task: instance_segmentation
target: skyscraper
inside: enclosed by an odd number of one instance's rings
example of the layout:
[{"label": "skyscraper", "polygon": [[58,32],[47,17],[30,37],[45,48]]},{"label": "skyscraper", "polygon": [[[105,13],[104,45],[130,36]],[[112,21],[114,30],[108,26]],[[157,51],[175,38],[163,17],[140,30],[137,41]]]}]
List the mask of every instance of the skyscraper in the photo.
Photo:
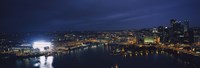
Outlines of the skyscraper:
[{"label": "skyscraper", "polygon": [[170,30],[170,42],[175,44],[178,43],[185,43],[183,44],[188,43],[190,43],[190,37],[189,39],[190,34],[189,29],[189,21],[188,20],[182,21],[178,21],[175,19],[171,19],[170,22],[171,25]]},{"label": "skyscraper", "polygon": [[187,20],[185,21],[183,21],[183,29],[184,33],[189,31],[189,21]]},{"label": "skyscraper", "polygon": [[171,19],[170,22],[171,25],[170,38],[171,43],[179,43],[180,39],[179,38],[181,37],[179,37],[182,33],[181,29],[182,31],[181,25],[181,21],[177,21],[176,19]]},{"label": "skyscraper", "polygon": [[165,32],[164,31],[164,27],[163,26],[159,26],[158,29],[158,35],[160,38],[160,40],[163,44],[164,40],[164,36],[165,38],[164,34]]},{"label": "skyscraper", "polygon": [[173,26],[176,22],[178,20],[174,19],[171,19],[170,22],[171,27],[173,27]]}]

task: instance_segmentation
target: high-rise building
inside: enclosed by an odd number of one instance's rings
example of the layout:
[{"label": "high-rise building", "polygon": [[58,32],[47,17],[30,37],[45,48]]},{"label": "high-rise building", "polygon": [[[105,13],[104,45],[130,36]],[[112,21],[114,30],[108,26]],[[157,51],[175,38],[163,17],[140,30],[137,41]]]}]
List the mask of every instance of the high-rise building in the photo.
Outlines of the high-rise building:
[{"label": "high-rise building", "polygon": [[164,32],[165,34],[164,30],[164,27],[163,26],[159,26],[158,29],[158,35],[160,38],[160,40],[163,44],[164,40],[164,36],[165,38]]},{"label": "high-rise building", "polygon": [[165,27],[164,30],[163,37],[164,35],[163,39],[164,41],[162,42],[166,43],[170,43],[171,42],[170,38],[171,34],[171,28],[167,27]]},{"label": "high-rise building", "polygon": [[183,21],[183,30],[184,32],[188,32],[189,30],[189,21],[185,20],[187,21]]},{"label": "high-rise building", "polygon": [[173,27],[173,25],[178,21],[175,19],[171,19],[170,22],[171,27]]},{"label": "high-rise building", "polygon": [[172,43],[176,43],[174,44],[179,43],[185,43],[183,44],[187,43],[190,43],[190,37],[189,39],[190,34],[189,29],[189,21],[185,20],[187,21],[178,21],[175,19],[171,19],[170,22],[171,26],[170,33],[170,42]]},{"label": "high-rise building", "polygon": [[171,25],[170,38],[171,43],[179,43],[180,39],[179,35],[180,36],[182,34],[181,21],[177,21],[176,19],[171,19],[170,22]]},{"label": "high-rise building", "polygon": [[182,40],[184,44],[185,43],[190,43],[190,37],[191,33],[189,31],[189,21],[186,20],[186,21],[181,22],[183,23],[182,27],[183,25],[182,30],[183,28],[183,33],[184,39]]},{"label": "high-rise building", "polygon": [[152,31],[152,33],[158,33],[158,30],[155,26]]}]

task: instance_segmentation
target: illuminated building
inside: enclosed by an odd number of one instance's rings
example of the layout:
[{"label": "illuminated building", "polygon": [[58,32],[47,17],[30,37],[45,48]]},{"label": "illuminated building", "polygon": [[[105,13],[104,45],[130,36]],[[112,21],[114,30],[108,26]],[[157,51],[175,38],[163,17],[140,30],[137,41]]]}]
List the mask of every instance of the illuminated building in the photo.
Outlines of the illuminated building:
[{"label": "illuminated building", "polygon": [[171,26],[170,33],[170,43],[175,43],[173,44],[180,43],[187,44],[191,42],[190,38],[191,39],[189,36],[191,35],[189,32],[189,21],[178,21],[175,19],[171,19],[170,22]]},{"label": "illuminated building", "polygon": [[30,46],[16,46],[11,48],[13,52],[18,53],[28,53],[32,52],[32,47]]},{"label": "illuminated building", "polygon": [[191,42],[190,38],[191,40],[190,36],[193,34],[190,33],[189,26],[189,21],[183,21],[183,35],[184,37],[182,41],[184,42],[182,43],[190,43]]},{"label": "illuminated building", "polygon": [[[194,45],[196,45],[200,46],[200,28],[193,28],[193,33],[192,31],[193,35],[193,39]],[[190,37],[192,37],[191,35]]]},{"label": "illuminated building", "polygon": [[172,30],[171,37],[171,43],[178,43],[179,41],[179,35],[181,35],[181,29],[182,31],[181,27],[181,23],[180,22],[173,19],[171,21],[171,27],[172,25],[171,29],[172,27],[171,32]]},{"label": "illuminated building", "polygon": [[51,42],[38,41],[33,43],[33,48],[35,49],[39,49],[41,51],[39,52],[51,51],[51,50],[53,46]]},{"label": "illuminated building", "polygon": [[157,28],[153,28],[152,33],[158,33],[158,29]]},{"label": "illuminated building", "polygon": [[152,37],[144,37],[144,44],[154,44],[155,42],[154,41],[154,37],[150,36]]},{"label": "illuminated building", "polygon": [[158,36],[160,37],[160,41],[163,43],[166,36],[166,32],[164,31],[164,27],[163,26],[159,26],[158,29]]}]

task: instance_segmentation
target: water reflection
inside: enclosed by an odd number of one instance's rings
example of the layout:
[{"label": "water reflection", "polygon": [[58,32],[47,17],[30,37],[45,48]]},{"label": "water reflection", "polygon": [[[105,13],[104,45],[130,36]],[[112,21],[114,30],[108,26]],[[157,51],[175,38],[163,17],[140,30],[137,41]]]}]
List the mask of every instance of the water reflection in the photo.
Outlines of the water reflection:
[{"label": "water reflection", "polygon": [[53,62],[53,56],[40,56],[39,58],[39,62],[36,62],[34,65],[34,67],[45,68],[53,68],[52,64]]},{"label": "water reflection", "polygon": [[[6,63],[3,65],[4,67],[0,64],[1,67],[4,68],[66,68],[64,67],[73,68],[126,68],[130,67],[135,68],[179,68],[199,68],[199,65],[195,64],[189,60],[185,59],[183,58],[185,57],[180,56],[178,56],[182,54],[177,54],[177,55],[170,52],[164,50],[160,50],[156,49],[155,50],[149,49],[148,48],[144,49],[130,48],[132,49],[124,48],[124,49],[119,47],[105,46],[101,47],[97,46],[96,48],[94,47],[88,47],[81,49],[77,49],[66,51],[64,54],[60,53],[55,54],[53,58],[53,56],[42,56],[34,58],[21,59],[17,59],[17,63],[15,60],[13,63],[10,62],[6,64]],[[13,66],[9,64],[14,64]],[[15,65],[16,62],[16,67]],[[51,64],[53,63],[54,65]]]}]

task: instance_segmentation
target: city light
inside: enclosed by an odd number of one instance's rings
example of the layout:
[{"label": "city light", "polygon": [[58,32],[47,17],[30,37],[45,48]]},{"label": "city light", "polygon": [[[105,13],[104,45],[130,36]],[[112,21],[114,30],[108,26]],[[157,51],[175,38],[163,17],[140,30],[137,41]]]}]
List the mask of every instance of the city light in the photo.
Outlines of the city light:
[{"label": "city light", "polygon": [[52,43],[50,42],[41,41],[37,41],[33,43],[33,48],[36,49],[38,48],[41,52],[45,51],[45,47],[50,48],[52,47]]},{"label": "city light", "polygon": [[21,44],[23,45],[19,45],[22,46],[31,46],[31,44]]}]

